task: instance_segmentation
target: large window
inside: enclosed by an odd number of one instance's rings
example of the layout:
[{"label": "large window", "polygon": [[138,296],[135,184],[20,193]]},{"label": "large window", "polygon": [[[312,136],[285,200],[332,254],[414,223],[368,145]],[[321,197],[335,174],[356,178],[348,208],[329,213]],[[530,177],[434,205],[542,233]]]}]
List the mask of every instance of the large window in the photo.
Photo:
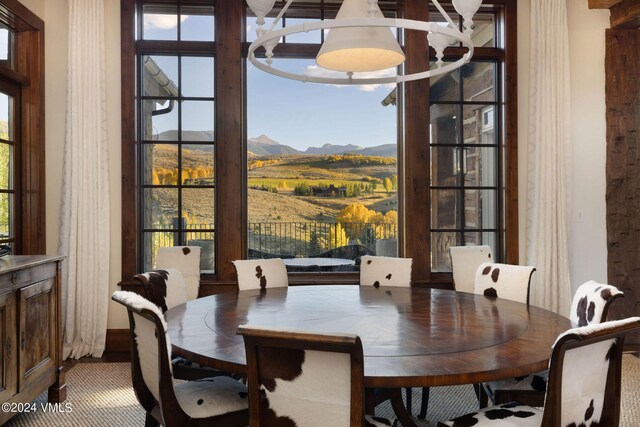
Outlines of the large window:
[{"label": "large window", "polygon": [[431,182],[432,271],[450,271],[449,247],[459,245],[474,245],[489,244],[495,253],[499,254],[498,225],[500,223],[498,165],[501,160],[498,134],[493,130],[500,117],[495,114],[498,110],[497,93],[494,82],[498,79],[496,63],[490,62],[474,62],[432,83],[430,109]]},{"label": "large window", "polygon": [[138,8],[137,75],[139,94],[138,138],[140,181],[140,212],[139,225],[143,271],[153,268],[158,248],[164,246],[196,245],[201,247],[201,271],[214,273],[215,229],[215,153],[214,110],[215,100],[214,79],[215,71],[213,50],[211,44],[214,38],[214,24],[213,7],[187,4],[165,5],[142,3]]},{"label": "large window", "polygon": [[19,86],[0,80],[0,244],[14,247],[17,240],[17,235],[20,231],[16,223],[19,216],[17,200],[18,194],[16,167],[16,153],[19,147],[17,138],[19,134],[16,130],[19,126],[19,118],[15,106],[19,104]]},{"label": "large window", "polygon": [[45,254],[45,222],[44,127],[43,123],[44,111],[44,22],[18,2],[3,3],[0,19],[0,244],[10,246],[13,254]]},{"label": "large window", "polygon": [[[347,86],[302,84],[265,73],[248,64],[247,79],[248,258],[282,256],[290,272],[334,272],[357,271],[360,256],[368,254],[397,256],[398,145],[397,111],[394,105],[385,105],[382,101],[395,89],[395,85],[365,85]],[[323,33],[318,31],[288,36],[283,42],[286,49],[287,44],[302,43],[307,52],[297,53],[295,58],[274,56],[274,66],[292,73],[323,74],[338,74],[318,68],[315,62],[315,51],[319,48]],[[320,19],[321,11],[325,16],[335,14],[335,9],[322,8],[287,11],[297,18],[285,17],[284,26]],[[367,75],[392,76],[397,73],[394,67]],[[255,30],[254,18],[248,15],[246,28]],[[252,40],[256,34],[247,34]]]},{"label": "large window", "polygon": [[[395,86],[338,87],[288,81],[254,69],[246,59],[247,46],[255,37],[256,22],[244,2],[237,0],[138,0],[134,3],[122,0],[123,86],[123,280],[152,267],[158,246],[195,245],[203,247],[203,285],[221,287],[234,285],[233,259],[277,256],[301,258],[320,256],[343,247],[362,247],[371,254],[414,257],[414,284],[451,283],[449,246],[490,244],[498,260],[517,263],[517,141],[515,73],[515,0],[485,1],[474,21],[474,61],[455,72],[424,81]],[[274,51],[278,67],[290,70],[320,72],[313,61],[326,33],[317,31],[287,36]],[[279,25],[288,26],[335,16],[340,0],[296,0]],[[423,1],[379,1],[385,15],[423,19],[429,11],[432,20],[445,21]],[[425,52],[411,55],[405,67],[428,68],[426,36],[409,31],[397,33],[405,52]],[[292,282],[321,283],[317,268],[310,276],[304,266]],[[341,272],[340,283],[357,282],[356,268],[320,270]],[[467,50],[454,45],[445,51],[445,61]],[[286,3],[276,0],[274,14]]]}]

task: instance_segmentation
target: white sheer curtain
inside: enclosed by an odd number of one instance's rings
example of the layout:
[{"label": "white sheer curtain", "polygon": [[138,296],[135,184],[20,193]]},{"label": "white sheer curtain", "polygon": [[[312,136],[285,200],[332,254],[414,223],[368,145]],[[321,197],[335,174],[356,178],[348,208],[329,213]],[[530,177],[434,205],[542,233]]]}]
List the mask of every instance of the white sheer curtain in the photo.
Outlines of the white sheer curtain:
[{"label": "white sheer curtain", "polygon": [[104,350],[107,321],[109,262],[109,202],[104,51],[103,0],[69,0],[69,46],[66,130],[59,251],[68,257],[63,270],[63,283],[68,284],[63,296],[65,327],[63,348],[64,358],[77,358],[87,355],[100,357]]},{"label": "white sheer curtain", "polygon": [[568,34],[566,0],[531,0],[531,59],[529,131],[527,223],[527,263],[537,268],[531,288],[531,304],[566,315],[569,311],[571,293],[568,260],[568,192],[570,128],[569,124],[570,112]]}]

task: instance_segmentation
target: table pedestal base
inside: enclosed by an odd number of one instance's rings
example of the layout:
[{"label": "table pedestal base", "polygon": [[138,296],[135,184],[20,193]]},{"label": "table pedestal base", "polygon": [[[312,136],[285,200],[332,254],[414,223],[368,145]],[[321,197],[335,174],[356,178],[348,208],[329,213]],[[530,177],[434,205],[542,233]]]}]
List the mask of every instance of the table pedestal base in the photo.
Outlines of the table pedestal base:
[{"label": "table pedestal base", "polygon": [[411,415],[407,410],[402,398],[402,388],[385,389],[377,388],[375,389],[367,389],[365,399],[365,410],[368,415],[374,415],[376,406],[381,403],[389,399],[393,409],[393,411],[403,427],[418,427]]}]

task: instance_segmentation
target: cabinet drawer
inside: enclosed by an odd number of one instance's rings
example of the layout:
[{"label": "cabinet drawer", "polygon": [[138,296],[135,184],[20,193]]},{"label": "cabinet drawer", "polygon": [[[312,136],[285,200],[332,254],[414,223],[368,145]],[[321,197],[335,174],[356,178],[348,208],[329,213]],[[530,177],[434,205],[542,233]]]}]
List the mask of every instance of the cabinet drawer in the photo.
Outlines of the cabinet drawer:
[{"label": "cabinet drawer", "polygon": [[50,278],[55,277],[56,273],[56,263],[50,263],[7,273],[0,274],[0,289],[7,289],[20,287],[32,283],[41,281]]}]

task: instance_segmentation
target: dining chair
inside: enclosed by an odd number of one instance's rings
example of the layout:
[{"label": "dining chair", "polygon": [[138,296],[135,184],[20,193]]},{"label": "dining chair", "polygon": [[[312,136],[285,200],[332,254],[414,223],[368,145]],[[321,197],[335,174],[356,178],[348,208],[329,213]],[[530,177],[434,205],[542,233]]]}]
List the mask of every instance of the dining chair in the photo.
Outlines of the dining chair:
[{"label": "dining chair", "polygon": [[[168,310],[172,308],[188,301],[186,286],[184,279],[180,271],[174,268],[170,268],[166,270],[156,270],[136,275],[133,278],[142,285],[143,293],[146,298],[160,308],[163,314]],[[178,379],[191,380],[229,374],[208,367],[204,367],[197,363],[178,356],[171,356],[171,362],[174,377]]]},{"label": "dining chair", "polygon": [[[411,287],[412,258],[385,257],[365,255],[360,258],[360,286],[373,286],[377,288],[383,286]],[[390,398],[385,391],[376,389],[370,392],[375,394],[373,406],[375,406]],[[406,406],[408,411],[411,412],[412,402],[412,392],[411,388],[406,388]],[[426,393],[428,399],[428,388]],[[423,397],[425,393],[423,388]]]},{"label": "dining chair", "polygon": [[[536,267],[486,262],[479,265],[475,274],[474,293],[488,297],[506,299],[522,303],[529,304],[529,295],[531,279]],[[488,405],[488,396],[483,384],[476,384],[474,385],[481,409]]]},{"label": "dining chair", "polygon": [[201,426],[246,426],[248,422],[248,403],[246,387],[236,380],[223,376],[183,382],[174,385],[169,355],[171,346],[164,317],[159,307],[136,293],[124,291],[116,291],[111,299],[127,307],[131,336],[131,371],[133,387],[138,400],[146,412],[145,426],[157,426],[161,424],[166,427]]},{"label": "dining chair", "polygon": [[250,325],[240,325],[237,333],[243,336],[246,352],[249,395],[249,422],[252,427],[291,426],[306,427],[389,426],[394,424],[386,419],[364,415],[364,372],[362,343],[358,336],[343,334],[316,334],[300,331],[273,330]]},{"label": "dining chair", "polygon": [[[600,283],[593,281],[588,281],[578,288],[572,300],[569,318],[573,327],[581,327],[605,322],[609,306],[616,298],[623,296],[623,292],[614,286]],[[484,390],[494,404],[506,403],[515,400],[531,406],[539,407],[544,405],[545,392],[547,388],[548,370],[526,376],[491,382],[483,383]]]},{"label": "dining chair", "polygon": [[493,261],[491,247],[487,245],[479,245],[477,246],[453,246],[449,248],[451,260],[453,280],[455,290],[463,292],[473,293],[475,286],[475,274],[477,269],[480,264]]},{"label": "dining chair", "polygon": [[170,268],[174,268],[180,271],[185,281],[187,300],[192,300],[198,298],[200,279],[200,267],[201,247],[197,246],[173,246],[171,247],[162,247],[158,248],[155,265],[155,268],[165,270]]},{"label": "dining chair", "polygon": [[272,259],[239,260],[232,261],[236,270],[239,290],[264,289],[269,288],[284,287],[288,287],[288,279],[286,266],[283,260],[278,258]]},{"label": "dining chair", "polygon": [[532,274],[535,272],[535,267],[485,262],[481,264],[475,271],[474,293],[490,297],[506,299],[518,302],[529,304],[529,291]]},{"label": "dining chair", "polygon": [[179,270],[174,268],[169,268],[165,270],[155,270],[135,275],[133,279],[141,284],[146,298],[158,306],[163,313],[172,308],[188,301],[184,278]]},{"label": "dining chair", "polygon": [[577,426],[619,426],[620,413],[622,352],[625,337],[628,333],[640,329],[640,316],[570,329],[558,337],[552,349],[549,370],[549,381],[543,409],[525,405],[515,401],[494,406],[438,424],[440,426],[506,426],[523,427],[544,426],[554,427]]},{"label": "dining chair", "polygon": [[360,270],[360,286],[372,286],[376,287],[383,286],[410,287],[411,283],[412,258],[404,258],[373,256],[366,255],[361,257]]},{"label": "dining chair", "polygon": [[[478,245],[474,246],[451,246],[449,249],[451,259],[454,287],[456,291],[463,292],[473,293],[475,286],[475,274],[479,265],[488,262],[492,262],[492,251],[490,246],[486,245]],[[420,410],[417,417],[420,419],[425,419],[427,415],[430,390],[427,386],[422,388]],[[407,394],[407,410],[412,411],[411,393],[408,389]],[[480,385],[476,385],[476,390],[479,390]]]}]

